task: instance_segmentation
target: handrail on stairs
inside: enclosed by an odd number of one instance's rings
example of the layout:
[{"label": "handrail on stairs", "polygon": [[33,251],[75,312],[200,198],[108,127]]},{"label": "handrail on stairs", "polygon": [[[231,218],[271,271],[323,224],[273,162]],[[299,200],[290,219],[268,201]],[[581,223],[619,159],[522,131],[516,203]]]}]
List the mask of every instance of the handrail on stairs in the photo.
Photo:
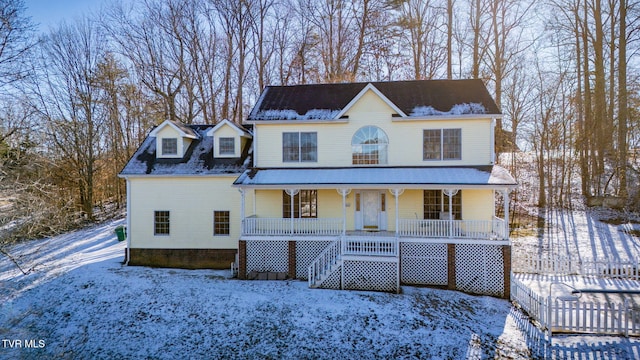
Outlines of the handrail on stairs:
[{"label": "handrail on stairs", "polygon": [[320,253],[316,259],[312,261],[308,269],[308,277],[309,287],[314,287],[326,279],[331,273],[332,268],[338,263],[341,253],[341,241],[333,241],[325,250]]}]

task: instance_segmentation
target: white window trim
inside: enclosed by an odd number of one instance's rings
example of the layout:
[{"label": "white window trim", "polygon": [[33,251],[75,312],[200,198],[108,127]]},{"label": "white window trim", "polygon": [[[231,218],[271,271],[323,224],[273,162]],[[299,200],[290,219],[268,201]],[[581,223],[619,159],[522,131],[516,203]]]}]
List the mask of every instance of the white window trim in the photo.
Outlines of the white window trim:
[{"label": "white window trim", "polygon": [[[440,161],[461,161],[463,157],[462,154],[462,128],[435,128],[433,129],[423,129],[422,141],[423,145],[423,161],[427,162]],[[425,159],[424,154],[424,131],[427,130],[432,131],[437,129],[440,133],[440,159]],[[444,159],[444,149],[445,145],[444,134],[444,130],[460,130],[460,157],[456,158],[450,158]]]}]

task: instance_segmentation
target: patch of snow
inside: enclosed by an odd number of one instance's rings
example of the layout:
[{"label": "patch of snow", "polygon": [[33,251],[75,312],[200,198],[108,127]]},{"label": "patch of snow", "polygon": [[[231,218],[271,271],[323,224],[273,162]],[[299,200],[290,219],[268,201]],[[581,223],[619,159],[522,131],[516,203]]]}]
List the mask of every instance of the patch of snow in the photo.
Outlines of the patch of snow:
[{"label": "patch of snow", "polygon": [[525,258],[534,256],[547,257],[567,257],[578,260],[585,259],[615,259],[623,261],[640,258],[640,242],[637,237],[627,230],[639,226],[630,224],[622,225],[608,224],[599,220],[600,214],[598,209],[576,210],[572,211],[559,209],[538,209],[539,213],[535,215],[545,219],[545,226],[540,235],[520,237],[512,237],[512,248],[513,256]]},{"label": "patch of snow", "polygon": [[418,106],[413,109],[413,111],[408,115],[411,116],[428,116],[441,115],[442,113],[443,112],[437,110],[431,106]]},{"label": "patch of snow", "polygon": [[413,109],[409,116],[439,116],[454,115],[477,114],[486,114],[486,108],[482,104],[478,103],[464,103],[455,105],[448,111],[443,111],[437,110],[431,106],[418,106]]},{"label": "patch of snow", "polygon": [[[412,358],[462,359],[499,358],[519,359],[552,358],[565,354],[582,358],[600,358],[603,353],[615,354],[617,358],[640,358],[640,343],[637,339],[609,336],[555,336],[550,341],[524,314],[504,300],[437,289],[403,287],[400,295],[374,292],[309,289],[304,281],[242,281],[229,278],[229,271],[165,269],[122,266],[125,242],[118,242],[113,230],[123,219],[91,228],[46,239],[27,242],[10,247],[10,251],[30,272],[24,276],[9,259],[0,257],[0,329],[3,339],[31,339],[44,341],[44,348],[0,348],[1,358],[54,358],[66,353],[78,358]],[[627,286],[614,279],[602,286],[615,288]],[[544,282],[539,282],[539,289],[549,288]],[[600,241],[601,233],[595,232],[596,241]]]},{"label": "patch of snow", "polygon": [[253,120],[323,120],[334,119],[341,110],[317,109],[308,110],[305,114],[299,114],[295,110],[289,109],[282,109],[280,110],[264,110],[257,112],[253,118]]}]

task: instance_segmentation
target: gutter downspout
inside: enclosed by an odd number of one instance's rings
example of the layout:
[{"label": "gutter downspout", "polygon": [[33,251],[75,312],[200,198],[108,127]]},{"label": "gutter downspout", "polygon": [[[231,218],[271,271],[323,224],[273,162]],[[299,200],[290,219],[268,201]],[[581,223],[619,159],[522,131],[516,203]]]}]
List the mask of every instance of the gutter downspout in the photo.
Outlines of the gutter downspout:
[{"label": "gutter downspout", "polygon": [[125,231],[127,243],[126,252],[126,261],[124,265],[128,267],[130,259],[131,237],[131,184],[129,178],[125,178],[126,182],[126,195],[127,200],[126,207],[126,233]]},{"label": "gutter downspout", "polygon": [[496,135],[495,137],[496,125],[496,120],[495,118],[491,120],[490,143],[490,162],[492,165],[496,163],[495,143]]}]

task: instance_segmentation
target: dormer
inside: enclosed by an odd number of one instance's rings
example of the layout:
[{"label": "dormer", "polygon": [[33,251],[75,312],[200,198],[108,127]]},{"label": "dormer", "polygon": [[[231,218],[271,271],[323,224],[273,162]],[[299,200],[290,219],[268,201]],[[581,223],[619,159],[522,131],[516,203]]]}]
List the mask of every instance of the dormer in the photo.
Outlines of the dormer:
[{"label": "dormer", "polygon": [[224,119],[206,133],[207,136],[213,137],[214,154],[214,158],[237,158],[241,157],[244,148],[248,140],[252,138],[252,135],[245,129],[226,119]]},{"label": "dormer", "polygon": [[194,139],[198,139],[198,134],[191,128],[181,123],[175,121],[167,120],[154,129],[149,135],[156,138],[156,158],[183,158],[189,147]]}]

